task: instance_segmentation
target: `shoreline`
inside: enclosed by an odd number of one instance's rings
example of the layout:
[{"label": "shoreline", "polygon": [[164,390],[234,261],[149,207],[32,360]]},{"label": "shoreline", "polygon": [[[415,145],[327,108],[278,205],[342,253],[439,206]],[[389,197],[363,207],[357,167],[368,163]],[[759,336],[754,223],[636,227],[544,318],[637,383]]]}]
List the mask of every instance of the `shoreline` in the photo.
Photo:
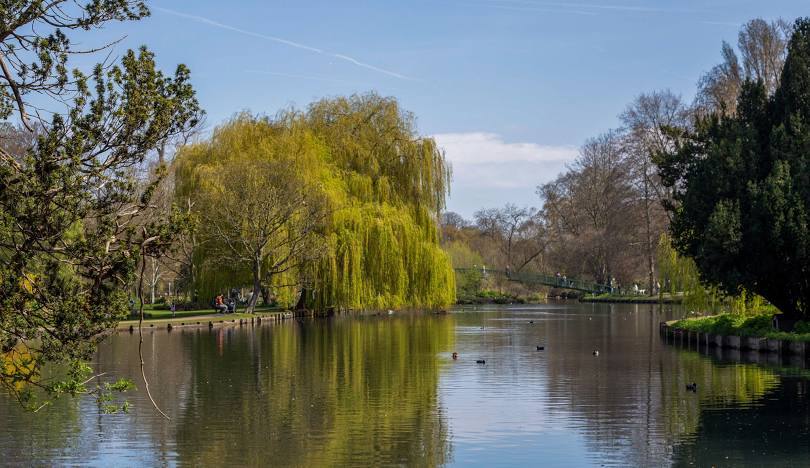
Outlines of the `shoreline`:
[{"label": "shoreline", "polygon": [[683,301],[683,296],[670,296],[584,296],[580,298],[580,302],[591,303],[616,303],[639,304],[681,304]]},{"label": "shoreline", "polygon": [[810,343],[789,338],[769,338],[758,336],[748,336],[715,334],[690,330],[674,326],[681,320],[672,320],[659,323],[659,332],[664,338],[667,343],[678,344],[689,346],[694,345],[698,347],[754,351],[762,353],[771,353],[793,355],[807,359],[810,355]]},{"label": "shoreline", "polygon": [[[290,311],[280,311],[276,312],[260,312],[251,314],[245,313],[223,314],[216,314],[212,313],[189,316],[170,318],[146,319],[143,323],[143,330],[171,330],[177,328],[208,328],[241,325],[266,322],[276,322],[299,317],[308,317],[316,315],[309,311],[294,313]],[[139,320],[125,320],[118,323],[112,331],[116,332],[125,331],[133,332],[138,330]]]},{"label": "shoreline", "polygon": [[[155,318],[145,319],[143,323],[143,330],[171,330],[179,328],[209,328],[280,322],[296,318],[326,318],[338,315],[354,315],[374,317],[384,315],[384,310],[370,311],[361,311],[349,309],[340,311],[336,310],[319,311],[307,310],[301,310],[297,311],[287,310],[259,311],[252,314],[238,312],[231,314],[208,313],[179,317]],[[139,320],[123,320],[110,330],[109,333],[125,331],[133,332],[138,330]],[[439,310],[422,310],[421,312],[437,315],[446,315],[448,308]],[[401,308],[398,313],[403,312]]]}]

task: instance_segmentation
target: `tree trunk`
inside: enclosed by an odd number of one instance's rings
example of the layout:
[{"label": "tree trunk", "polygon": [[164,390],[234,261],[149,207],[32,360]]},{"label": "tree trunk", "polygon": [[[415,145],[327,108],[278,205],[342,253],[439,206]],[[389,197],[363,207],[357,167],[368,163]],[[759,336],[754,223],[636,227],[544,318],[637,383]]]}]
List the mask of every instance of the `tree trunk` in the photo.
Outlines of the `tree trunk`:
[{"label": "tree trunk", "polygon": [[654,251],[652,239],[652,233],[648,232],[648,275],[648,291],[649,295],[654,295],[658,293],[655,283],[655,279],[656,275],[655,270],[655,266]]},{"label": "tree trunk", "polygon": [[261,259],[258,254],[254,256],[253,267],[253,292],[251,297],[248,303],[246,312],[251,313],[254,311],[258,298],[261,293]]},{"label": "tree trunk", "polygon": [[167,143],[167,139],[164,139],[158,147],[157,149],[158,157],[158,164],[162,167],[165,163],[166,147]]},{"label": "tree trunk", "polygon": [[158,283],[161,276],[160,268],[160,264],[156,258],[150,258],[151,262],[150,272],[151,276],[149,283],[150,287],[150,304],[155,304],[156,288]]},{"label": "tree trunk", "polygon": [[646,224],[646,242],[648,274],[648,291],[649,295],[657,294],[655,286],[655,250],[653,240],[651,206],[648,181],[645,172],[644,189],[645,218]]},{"label": "tree trunk", "polygon": [[602,284],[606,284],[605,282],[609,280],[609,273],[612,269],[608,251],[603,248],[605,247],[600,247],[600,251],[598,255],[598,272],[596,276],[596,281]]},{"label": "tree trunk", "polygon": [[306,308],[306,296],[308,291],[306,287],[302,287],[298,302],[297,303],[294,310],[305,310]]},{"label": "tree trunk", "polygon": [[[192,303],[196,303],[199,299],[198,297],[196,280],[197,276],[197,264],[193,260],[193,258],[189,258],[190,271],[189,294]],[[191,239],[192,245],[196,245],[196,236],[192,234]]]},{"label": "tree trunk", "polygon": [[261,287],[261,291],[263,302],[266,305],[270,305],[272,301],[271,298],[271,287],[262,285]]}]

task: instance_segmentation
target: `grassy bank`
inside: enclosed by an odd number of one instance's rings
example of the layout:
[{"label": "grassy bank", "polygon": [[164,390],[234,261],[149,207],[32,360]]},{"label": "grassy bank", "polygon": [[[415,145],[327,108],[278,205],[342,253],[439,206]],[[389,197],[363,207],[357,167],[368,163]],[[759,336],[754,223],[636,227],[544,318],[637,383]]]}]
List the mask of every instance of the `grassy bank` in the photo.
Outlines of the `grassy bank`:
[{"label": "grassy bank", "polygon": [[638,296],[640,295],[624,296],[607,294],[597,295],[586,295],[579,299],[583,302],[606,303],[626,303],[655,304],[659,303],[670,304],[679,304],[683,302],[683,295],[679,294],[674,295],[666,293],[660,296]]},{"label": "grassy bank", "polygon": [[[242,320],[259,318],[264,319],[283,314],[284,312],[279,310],[277,311],[266,310],[264,311],[257,311],[252,314],[242,312],[238,312],[233,314],[218,314],[207,311],[193,315],[178,315],[173,318],[170,313],[164,317],[153,317],[144,321],[144,328],[154,328],[164,326],[168,324],[177,325],[206,325],[210,322],[217,324]],[[119,330],[128,330],[130,326],[138,328],[139,319],[129,319],[119,322],[116,328]],[[195,311],[183,311],[191,313]]]},{"label": "grassy bank", "polygon": [[[209,308],[192,310],[177,310],[174,314],[169,310],[155,309],[151,309],[145,306],[144,311],[144,316],[145,320],[156,320],[174,318],[181,318],[202,316],[215,315],[218,313],[213,308]],[[255,313],[271,312],[276,312],[281,311],[281,308],[275,307],[265,307],[264,306],[255,308]],[[136,315],[127,317],[127,320],[137,320],[138,318],[137,313]],[[242,309],[237,309],[237,313],[244,313],[244,308]]]},{"label": "grassy bank", "polygon": [[524,304],[539,303],[545,301],[546,296],[541,294],[527,295],[516,295],[490,290],[480,291],[473,295],[467,294],[465,295],[459,294],[457,300],[457,304],[462,305],[491,304]]},{"label": "grassy bank", "polygon": [[[144,312],[144,326],[147,328],[152,328],[169,324],[178,325],[182,324],[187,325],[201,323],[199,324],[230,322],[235,320],[257,318],[265,318],[277,314],[283,313],[282,309],[275,307],[257,307],[252,314],[245,313],[244,310],[238,310],[233,314],[221,314],[211,308],[192,310],[187,310],[177,311],[173,314],[170,310],[150,309],[146,306]],[[116,328],[119,330],[125,330],[132,326],[137,327],[139,322],[138,314],[128,316],[126,320],[120,321]]]},{"label": "grassy bank", "polygon": [[764,313],[759,315],[749,316],[730,314],[723,314],[706,317],[689,318],[677,321],[671,325],[675,328],[697,332],[728,336],[746,336],[785,340],[810,342],[810,322],[798,322],[793,332],[785,332],[774,329],[772,325],[773,313]]}]

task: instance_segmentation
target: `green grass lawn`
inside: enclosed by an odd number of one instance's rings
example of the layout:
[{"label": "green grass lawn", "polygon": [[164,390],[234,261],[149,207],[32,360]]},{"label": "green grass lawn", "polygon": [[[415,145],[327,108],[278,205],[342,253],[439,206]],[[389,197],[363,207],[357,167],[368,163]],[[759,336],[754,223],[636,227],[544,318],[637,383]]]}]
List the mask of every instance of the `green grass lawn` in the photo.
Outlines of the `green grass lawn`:
[{"label": "green grass lawn", "polygon": [[[179,310],[174,313],[174,316],[170,310],[161,310],[147,309],[145,306],[144,311],[145,320],[155,320],[175,318],[181,318],[199,316],[216,315],[218,312],[211,308],[192,310]],[[258,313],[267,312],[275,312],[283,310],[277,307],[263,307],[256,307],[254,311]],[[126,321],[138,320],[137,314],[134,316],[128,316]],[[244,312],[244,308],[237,308],[236,312],[239,314]],[[228,314],[229,316],[233,314]]]},{"label": "green grass lawn", "polygon": [[707,317],[690,318],[677,321],[672,326],[676,328],[697,332],[729,336],[747,336],[796,341],[810,341],[810,322],[797,322],[794,332],[783,332],[772,328],[772,320],[774,313],[764,313],[759,315],[749,316],[730,314],[723,314]]},{"label": "green grass lawn", "polygon": [[674,294],[665,293],[660,296],[632,295],[613,295],[609,294],[593,295],[585,295],[582,299],[583,302],[603,302],[610,303],[614,302],[623,303],[681,303],[684,297],[680,294]]},{"label": "green grass lawn", "polygon": [[[155,318],[144,321],[144,328],[152,328],[158,326],[166,325],[170,323],[178,325],[183,323],[187,325],[194,325],[200,322],[200,326],[209,322],[219,323],[222,322],[230,322],[235,320],[256,318],[257,316],[261,317],[265,314],[250,314],[244,313],[224,314],[214,314],[209,314],[172,318],[171,316],[163,318]],[[118,323],[117,329],[122,330],[127,329],[131,326],[137,327],[140,321],[136,320],[126,320]]]}]

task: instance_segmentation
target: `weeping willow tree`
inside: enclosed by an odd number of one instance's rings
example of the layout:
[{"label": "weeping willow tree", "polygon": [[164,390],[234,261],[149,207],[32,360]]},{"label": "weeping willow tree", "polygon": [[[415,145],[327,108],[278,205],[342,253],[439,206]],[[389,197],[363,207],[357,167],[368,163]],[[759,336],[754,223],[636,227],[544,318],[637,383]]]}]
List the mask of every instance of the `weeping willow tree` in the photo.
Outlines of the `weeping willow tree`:
[{"label": "weeping willow tree", "polygon": [[[196,152],[207,157],[208,161],[191,169],[195,177],[193,202],[200,220],[202,241],[206,243],[200,260],[205,266],[203,279],[214,279],[215,286],[218,277],[243,279],[245,268],[250,272],[252,290],[247,309],[252,312],[262,291],[263,284],[320,256],[323,243],[321,235],[326,211],[322,187],[318,182],[318,171],[323,165],[323,150],[310,133],[295,126],[284,126],[265,121],[257,121],[245,114],[239,117],[228,127],[218,132],[212,140],[189,151],[189,156],[181,164],[193,159]],[[188,198],[190,186],[184,183],[180,189]],[[261,131],[258,137],[251,136],[257,130]]]},{"label": "weeping willow tree", "polygon": [[[308,195],[316,193],[327,214],[318,231],[318,255],[311,255],[262,281],[281,305],[290,306],[297,302],[316,309],[442,307],[455,301],[455,280],[449,256],[439,247],[437,220],[448,190],[450,169],[434,140],[417,135],[412,114],[402,111],[395,100],[371,94],[315,102],[305,112],[287,111],[272,119],[242,115],[216,130],[211,140],[182,150],[176,162],[177,196],[181,205],[191,205],[197,213],[216,213],[219,206],[205,195],[223,186],[222,178],[233,176],[238,184],[242,177],[229,171],[239,161],[257,168],[260,162],[288,161],[275,166],[274,172],[285,171]],[[195,249],[195,262],[200,273],[195,279],[197,291],[205,297],[233,286],[249,283],[250,272],[245,262],[233,262],[226,267],[211,260],[226,238],[215,241],[211,235]],[[200,230],[222,229],[217,223],[202,222]],[[277,188],[279,181],[266,176],[265,189]],[[274,266],[263,260],[264,269]],[[234,230],[233,239],[243,237]]]},{"label": "weeping willow tree", "polygon": [[329,253],[312,271],[314,286],[319,292],[314,298],[316,307],[376,308],[381,307],[441,307],[455,300],[455,278],[449,258],[438,244],[438,214],[442,211],[449,186],[450,168],[433,139],[420,137],[416,132],[413,115],[402,110],[394,99],[367,94],[342,98],[322,100],[311,105],[301,117],[329,148],[330,160],[344,183],[345,202],[333,218],[329,235]]}]

